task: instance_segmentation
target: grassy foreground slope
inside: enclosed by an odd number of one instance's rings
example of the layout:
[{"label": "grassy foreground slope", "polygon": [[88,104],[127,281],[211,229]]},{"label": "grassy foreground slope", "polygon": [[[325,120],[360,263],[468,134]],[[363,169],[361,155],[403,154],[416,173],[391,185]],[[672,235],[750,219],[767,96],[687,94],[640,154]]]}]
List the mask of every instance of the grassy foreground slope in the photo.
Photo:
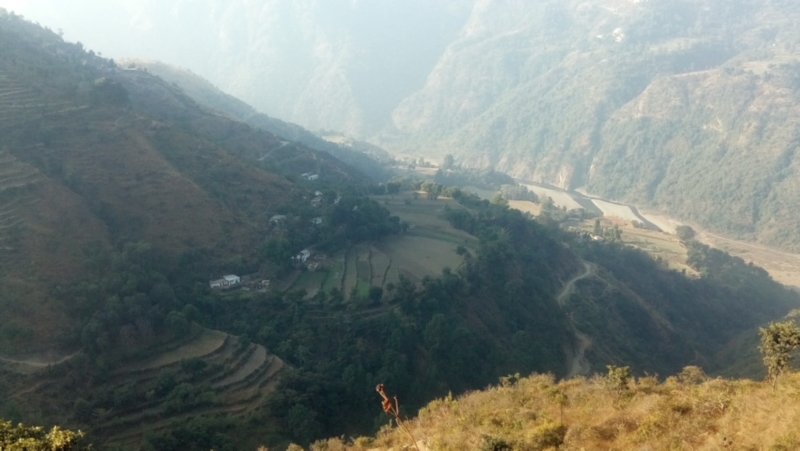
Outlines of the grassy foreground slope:
[{"label": "grassy foreground slope", "polygon": [[[770,383],[745,380],[708,379],[691,367],[679,375],[660,383],[654,376],[631,379],[622,390],[614,389],[604,377],[580,378],[557,382],[549,375],[535,375],[520,379],[512,378],[497,386],[455,398],[450,397],[434,401],[420,411],[417,417],[405,423],[423,450],[535,450],[558,449],[564,451],[607,449],[675,450],[761,450],[788,451],[800,448],[800,435],[797,431],[800,412],[796,404],[788,401],[800,395],[800,373],[788,375],[774,389]],[[374,439],[360,439],[346,446],[338,438],[318,443],[311,450],[367,450],[414,449],[410,437],[398,428],[386,428]],[[379,397],[376,393],[375,404],[377,410]]]}]

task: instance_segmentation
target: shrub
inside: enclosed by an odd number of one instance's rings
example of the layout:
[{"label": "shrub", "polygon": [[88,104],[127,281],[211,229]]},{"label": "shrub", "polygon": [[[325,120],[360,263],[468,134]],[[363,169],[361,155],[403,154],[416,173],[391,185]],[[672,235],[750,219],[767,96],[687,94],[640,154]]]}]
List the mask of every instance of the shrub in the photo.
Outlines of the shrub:
[{"label": "shrub", "polygon": [[800,329],[791,321],[783,322],[771,322],[767,328],[760,328],[761,346],[759,348],[763,355],[763,360],[768,369],[768,379],[772,380],[774,384],[779,376],[788,368],[792,357],[791,352],[800,346]]},{"label": "shrub", "polygon": [[628,386],[631,374],[629,367],[619,367],[612,365],[607,365],[608,373],[605,379],[608,386],[613,390],[620,394],[628,390],[629,386]]},{"label": "shrub", "polygon": [[678,375],[679,381],[684,384],[689,384],[693,385],[701,383],[709,379],[702,369],[702,368],[695,366],[686,366]]},{"label": "shrub", "polygon": [[510,451],[514,448],[506,441],[502,439],[496,437],[488,436],[483,436],[483,440],[479,449],[481,451]]},{"label": "shrub", "polygon": [[527,441],[527,449],[534,451],[544,450],[553,447],[559,447],[563,442],[568,428],[562,424],[547,423],[532,430]]}]

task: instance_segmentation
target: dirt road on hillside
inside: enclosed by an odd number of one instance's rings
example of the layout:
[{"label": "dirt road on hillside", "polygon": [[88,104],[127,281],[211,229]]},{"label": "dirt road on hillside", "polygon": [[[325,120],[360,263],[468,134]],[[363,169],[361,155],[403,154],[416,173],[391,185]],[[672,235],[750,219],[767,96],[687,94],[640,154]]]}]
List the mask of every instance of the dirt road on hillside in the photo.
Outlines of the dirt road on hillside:
[{"label": "dirt road on hillside", "polygon": [[[569,368],[566,378],[571,378],[578,375],[588,375],[591,368],[589,363],[585,356],[585,352],[588,350],[592,343],[591,338],[577,329],[574,324],[572,324],[578,343],[578,348],[574,355],[568,359],[568,364]],[[557,297],[558,306],[564,307],[566,301],[574,291],[576,283],[580,280],[596,275],[596,266],[583,260],[584,271],[567,282]]]},{"label": "dirt road on hillside", "polygon": [[579,275],[574,277],[567,282],[561,292],[558,294],[557,299],[559,306],[563,306],[568,297],[574,290],[575,283],[585,278],[595,275],[596,268],[593,264],[583,261],[584,267],[584,272]]}]

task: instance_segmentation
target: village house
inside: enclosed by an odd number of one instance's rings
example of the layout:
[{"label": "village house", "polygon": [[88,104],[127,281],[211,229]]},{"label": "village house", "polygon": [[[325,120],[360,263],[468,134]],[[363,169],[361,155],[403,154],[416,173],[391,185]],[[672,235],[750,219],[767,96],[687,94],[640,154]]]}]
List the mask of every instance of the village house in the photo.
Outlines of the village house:
[{"label": "village house", "polygon": [[311,220],[312,224],[317,225],[321,225],[323,222],[323,218],[321,217],[316,217]]},{"label": "village house", "polygon": [[271,284],[271,280],[269,279],[262,279],[256,286],[255,288],[260,291],[265,291],[269,289]]},{"label": "village house", "polygon": [[210,288],[230,288],[237,285],[241,284],[241,278],[238,276],[230,274],[232,275],[226,275],[219,279],[209,281]]},{"label": "village house", "polygon": [[311,200],[311,205],[315,207],[319,207],[321,205],[322,201],[322,197],[315,197],[315,198]]},{"label": "village house", "polygon": [[311,256],[311,252],[307,249],[303,249],[299,254],[292,258],[296,261],[300,263],[305,263]]},{"label": "village house", "polygon": [[286,220],[286,215],[273,215],[268,221],[272,224],[280,224]]}]

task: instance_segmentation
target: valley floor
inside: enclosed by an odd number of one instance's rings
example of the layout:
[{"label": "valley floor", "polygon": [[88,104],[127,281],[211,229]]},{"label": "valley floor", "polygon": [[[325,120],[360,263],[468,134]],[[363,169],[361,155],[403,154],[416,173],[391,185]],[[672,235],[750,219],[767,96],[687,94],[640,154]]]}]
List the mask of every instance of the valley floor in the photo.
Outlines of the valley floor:
[{"label": "valley floor", "polygon": [[[642,211],[634,206],[600,199],[583,192],[569,192],[552,187],[535,184],[525,184],[529,189],[541,197],[551,197],[557,206],[563,206],[569,209],[580,205],[603,215],[606,225],[617,225],[623,230],[623,241],[667,260],[673,269],[687,270],[687,274],[693,274],[692,270],[685,265],[685,250],[674,235],[676,227],[684,224],[693,227],[697,233],[697,239],[701,242],[729,253],[766,270],[777,282],[796,289],[800,289],[800,254],[787,253],[780,250],[757,244],[734,239],[709,232],[693,224],[687,224],[662,214]],[[518,210],[536,212],[535,204],[523,201],[513,201],[510,206]],[[632,221],[646,221],[660,229],[660,231],[633,228]],[[591,225],[587,221],[582,228],[589,231]]]}]

